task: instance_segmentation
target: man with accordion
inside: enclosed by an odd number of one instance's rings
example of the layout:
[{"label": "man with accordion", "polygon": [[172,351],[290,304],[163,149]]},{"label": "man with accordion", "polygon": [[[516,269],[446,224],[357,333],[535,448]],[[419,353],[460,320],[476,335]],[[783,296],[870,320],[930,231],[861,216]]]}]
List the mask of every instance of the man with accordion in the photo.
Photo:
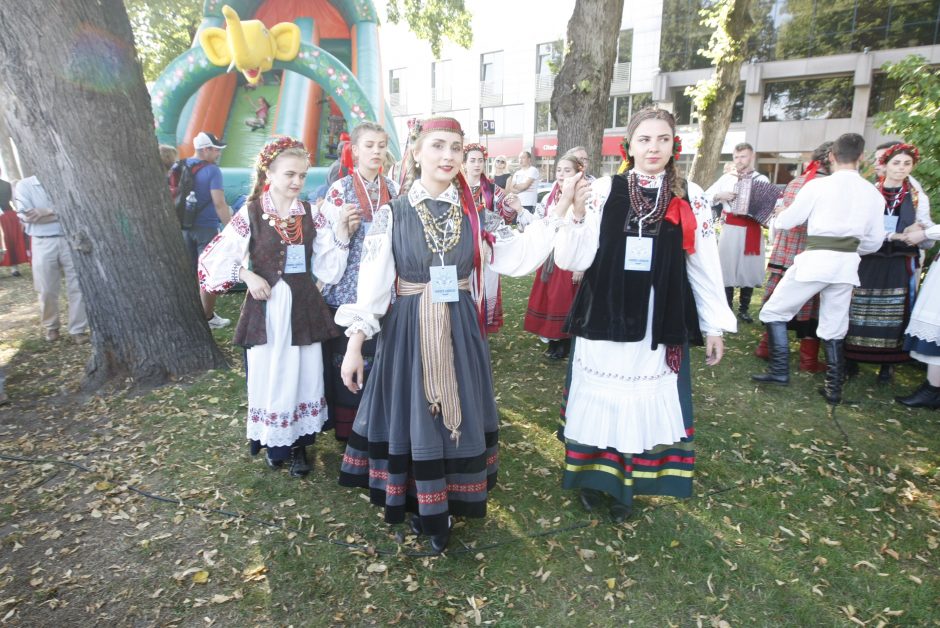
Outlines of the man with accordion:
[{"label": "man with accordion", "polygon": [[723,220],[718,246],[724,285],[729,307],[733,307],[734,288],[740,288],[738,315],[743,322],[752,323],[753,319],[748,311],[754,288],[762,285],[765,272],[765,246],[763,227],[772,217],[775,204],[782,194],[765,176],[753,170],[754,149],[749,143],[741,143],[735,146],[733,154],[733,168],[718,179],[706,192],[715,208],[720,206]]}]

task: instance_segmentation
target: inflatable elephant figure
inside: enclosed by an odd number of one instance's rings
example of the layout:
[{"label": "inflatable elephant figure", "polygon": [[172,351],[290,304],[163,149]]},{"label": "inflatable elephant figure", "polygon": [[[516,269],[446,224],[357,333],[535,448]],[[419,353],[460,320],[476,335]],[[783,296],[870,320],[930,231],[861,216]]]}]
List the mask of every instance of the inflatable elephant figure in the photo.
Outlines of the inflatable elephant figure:
[{"label": "inflatable elephant figure", "polygon": [[199,34],[199,41],[210,62],[217,66],[229,66],[229,71],[233,67],[240,71],[251,85],[260,83],[263,72],[272,69],[274,60],[289,61],[295,58],[299,52],[301,36],[299,27],[295,24],[287,22],[278,23],[269,29],[259,20],[241,21],[236,11],[226,4],[221,10],[226,20],[227,29],[211,27],[203,29]]}]

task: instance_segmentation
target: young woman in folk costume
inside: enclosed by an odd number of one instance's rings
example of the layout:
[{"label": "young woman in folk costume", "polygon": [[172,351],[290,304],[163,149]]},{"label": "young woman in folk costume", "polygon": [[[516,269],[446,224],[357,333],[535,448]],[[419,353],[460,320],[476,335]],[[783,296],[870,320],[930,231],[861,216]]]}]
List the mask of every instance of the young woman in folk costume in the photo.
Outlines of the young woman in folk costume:
[{"label": "young woman in folk costume", "polygon": [[[484,174],[485,166],[488,155],[485,147],[477,143],[471,143],[464,146],[464,171],[477,211],[481,213],[486,211],[493,212],[501,216],[506,224],[512,224],[518,211],[507,205],[516,197],[505,195],[503,189],[493,184]],[[501,290],[499,274],[489,267],[485,267],[483,279],[486,333],[497,333],[503,324],[503,313],[501,299]],[[521,204],[517,204],[517,208],[521,211]]]},{"label": "young woman in folk costume", "polygon": [[[344,304],[355,303],[364,241],[378,209],[397,197],[399,186],[382,172],[387,153],[388,135],[382,126],[373,122],[363,122],[352,130],[349,151],[344,153],[344,168],[351,173],[335,182],[327,192],[323,210],[328,219],[336,221],[342,212],[356,213],[361,219],[361,226],[352,232],[346,270],[341,279],[333,285],[323,286],[323,296],[334,317],[338,308]],[[337,439],[343,441],[348,439],[361,397],[350,392],[343,384],[340,371],[347,346],[347,336],[341,335],[323,343],[326,381],[326,396],[329,408],[329,417]],[[375,354],[375,338],[363,343],[361,350],[364,360],[364,376],[367,380]]]},{"label": "young woman in folk costume", "polygon": [[[793,265],[795,257],[806,249],[807,228],[805,223],[792,229],[775,229],[772,250],[767,266],[768,274],[762,303],[767,303],[786,271]],[[799,370],[814,373],[825,372],[827,366],[819,361],[820,341],[816,334],[819,316],[819,298],[818,294],[806,303],[793,319],[787,324],[787,328],[795,331],[800,340],[800,353]],[[822,144],[813,152],[812,159],[804,172],[789,183],[784,191],[781,207],[786,208],[792,204],[798,193],[807,182],[831,174],[829,156],[833,142],[827,141]],[[769,359],[768,335],[765,330],[755,351],[756,356],[765,360]]]},{"label": "young woman in folk costume", "polygon": [[[919,193],[909,180],[909,175],[919,159],[918,149],[911,144],[898,144],[887,149],[880,159],[886,173],[875,183],[885,200],[884,216],[886,240],[877,252],[862,256],[858,271],[860,285],[854,289],[849,317],[850,325],[845,340],[845,356],[847,361],[866,362],[880,364],[878,382],[889,382],[893,374],[893,364],[909,361],[909,353],[903,348],[904,332],[909,320],[920,273],[920,248],[908,242],[904,231],[918,224],[928,227],[932,226],[927,195]],[[933,245],[932,239],[920,242],[920,247],[929,248]]]},{"label": "young woman in folk costume", "polygon": [[635,114],[628,123],[622,174],[598,179],[583,193],[580,189],[571,215],[575,224],[566,224],[556,237],[555,262],[562,269],[586,271],[565,328],[575,338],[561,432],[567,447],[563,487],[580,490],[580,501],[588,511],[602,507],[605,493],[611,497],[610,515],[618,522],[630,516],[635,494],[691,496],[694,459],[689,344],[705,344],[706,364],[716,366],[723,356],[722,331],[736,331],[736,320],[725,298],[711,210],[701,188],[680,178],[676,166],[679,144],[672,113],[649,107]]},{"label": "young woman in folk costume", "polygon": [[[412,512],[411,527],[416,533],[429,535],[434,552],[444,551],[450,536],[450,516],[485,517],[488,491],[495,485],[498,460],[498,422],[481,298],[483,270],[488,265],[501,274],[523,275],[533,271],[551,251],[558,218],[547,218],[532,224],[523,235],[511,230],[497,214],[477,211],[469,186],[460,171],[463,154],[463,133],[458,122],[450,118],[430,118],[414,125],[402,196],[378,210],[364,242],[356,303],[340,306],[335,321],[346,328],[349,342],[342,370],[343,381],[355,393],[362,389],[363,364],[360,349],[365,340],[379,334],[376,356],[341,466],[340,485],[369,488],[372,504],[384,507],[387,523],[403,522],[406,511]],[[389,307],[392,288],[398,296]]]},{"label": "young woman in folk costume", "polygon": [[327,419],[321,342],[340,334],[312,276],[328,284],[340,280],[346,267],[349,228],[356,228],[359,218],[355,212],[343,213],[333,225],[324,216],[299,199],[309,164],[309,155],[300,141],[285,136],[270,141],[258,155],[254,186],[247,202],[200,256],[198,274],[201,288],[210,293],[222,293],[241,280],[249,288],[232,341],[246,348],[248,397],[247,434],[253,456],[266,447],[266,465],[276,470],[290,458],[290,474],[295,477],[308,475],[310,468],[305,452]]},{"label": "young woman in folk costume", "polygon": [[[524,321],[524,330],[548,340],[548,348],[544,355],[551,359],[566,359],[570,349],[570,336],[562,330],[584,272],[572,272],[556,267],[554,256],[550,256],[537,272],[531,289]],[[572,151],[559,158],[556,168],[556,180],[550,192],[536,208],[535,215],[542,216],[551,211],[561,197],[562,184],[566,179],[584,171],[584,164]],[[528,216],[522,216],[521,222],[527,222]]]}]

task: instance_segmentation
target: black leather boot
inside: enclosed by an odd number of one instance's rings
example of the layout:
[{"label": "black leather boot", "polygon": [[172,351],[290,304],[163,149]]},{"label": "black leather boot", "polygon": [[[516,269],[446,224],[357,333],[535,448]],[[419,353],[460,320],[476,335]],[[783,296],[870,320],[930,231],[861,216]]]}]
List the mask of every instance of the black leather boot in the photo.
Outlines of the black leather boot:
[{"label": "black leather boot", "polygon": [[832,340],[821,340],[825,352],[827,369],[825,376],[824,387],[819,390],[829,404],[839,404],[842,400],[842,390],[845,378],[844,339],[834,339]]},{"label": "black leather boot", "polygon": [[558,341],[554,340],[549,340],[547,349],[546,349],[543,354],[545,358],[553,359],[554,355],[557,350]]},{"label": "black leather boot", "polygon": [[738,315],[741,320],[746,323],[753,323],[754,321],[748,312],[754,289],[751,287],[741,287],[739,294],[739,308]]},{"label": "black leather boot", "polygon": [[789,382],[789,349],[786,322],[765,323],[767,329],[769,354],[768,369],[766,374],[752,375],[752,380],[763,383],[768,383],[787,386]]},{"label": "black leather boot", "polygon": [[447,548],[451,534],[450,530],[453,526],[453,517],[448,517],[448,528],[443,534],[430,535],[429,539],[432,550],[435,554],[440,554]]},{"label": "black leather boot", "polygon": [[899,396],[895,397],[896,402],[911,408],[921,408],[936,409],[940,408],[940,387],[932,386],[929,382],[925,381],[912,394],[905,396]]},{"label": "black leather boot", "polygon": [[310,473],[311,469],[306,456],[306,448],[303,446],[292,448],[291,457],[291,464],[289,472],[292,477],[305,477]]},{"label": "black leather boot", "polygon": [[729,308],[733,308],[734,287],[725,287],[725,293],[727,301]]},{"label": "black leather boot", "polygon": [[586,488],[582,488],[579,492],[579,500],[582,506],[586,511],[591,512],[600,507],[604,501],[604,493],[598,490]]},{"label": "black leather boot", "polygon": [[557,340],[556,348],[555,352],[551,356],[552,359],[561,360],[565,359],[568,357],[570,349],[570,338],[568,339]]}]

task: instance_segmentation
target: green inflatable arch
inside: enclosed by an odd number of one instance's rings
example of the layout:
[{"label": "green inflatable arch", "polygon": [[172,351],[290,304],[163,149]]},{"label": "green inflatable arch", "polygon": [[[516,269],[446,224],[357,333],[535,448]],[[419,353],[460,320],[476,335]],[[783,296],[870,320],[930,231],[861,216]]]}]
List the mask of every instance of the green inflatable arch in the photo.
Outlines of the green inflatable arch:
[{"label": "green inflatable arch", "polygon": [[[209,61],[201,47],[195,47],[173,60],[150,89],[158,141],[170,145],[177,145],[177,131],[180,115],[187,102],[204,83],[227,72],[227,68],[213,65]],[[377,113],[359,81],[345,65],[328,52],[314,45],[304,43],[294,60],[287,62],[276,61],[273,68],[293,71],[315,81],[335,102],[352,128],[360,120],[378,120]]]}]

